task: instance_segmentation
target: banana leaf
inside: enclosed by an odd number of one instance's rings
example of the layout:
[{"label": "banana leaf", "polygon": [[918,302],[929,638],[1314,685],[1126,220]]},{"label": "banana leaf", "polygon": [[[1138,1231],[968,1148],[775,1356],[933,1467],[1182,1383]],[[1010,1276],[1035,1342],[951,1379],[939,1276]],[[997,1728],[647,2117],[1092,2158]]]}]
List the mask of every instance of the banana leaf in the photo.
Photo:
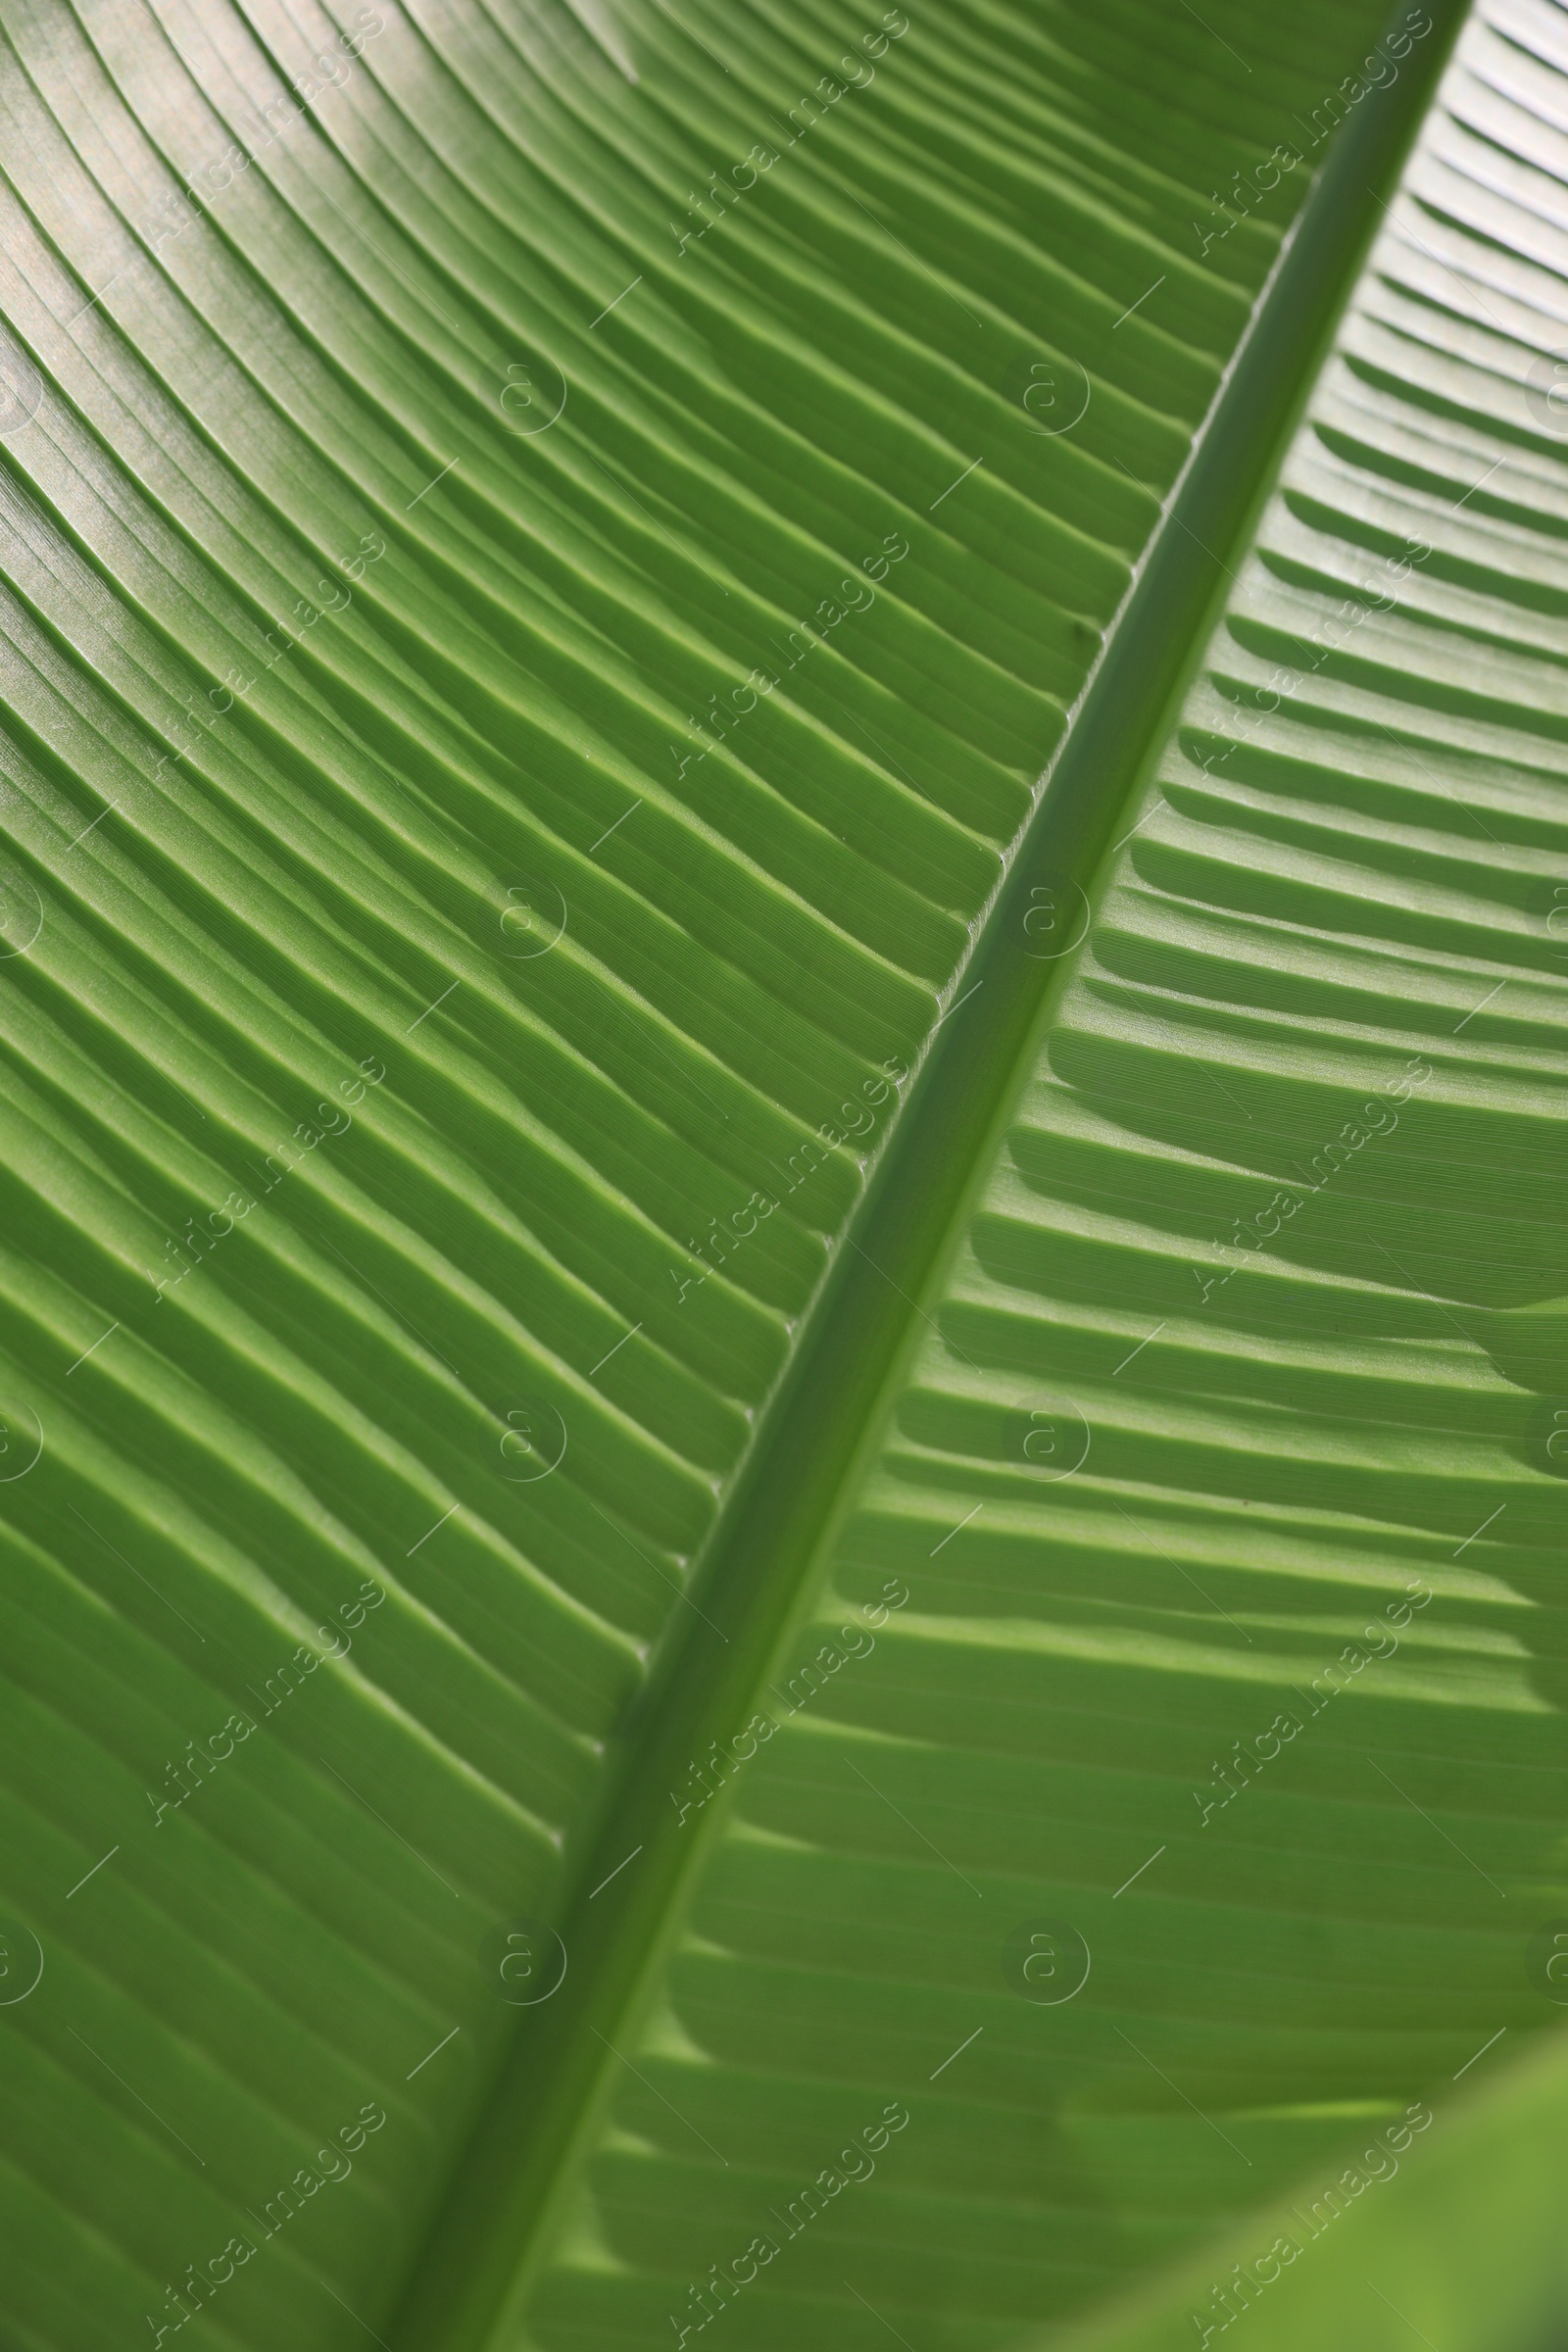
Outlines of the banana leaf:
[{"label": "banana leaf", "polygon": [[1444,2130],[1433,2132],[1436,2114],[1423,2100],[1344,2143],[1334,2167],[1272,2208],[1250,2216],[1228,2244],[1208,2245],[1153,2287],[1081,2330],[1054,2331],[1053,2342],[1075,2352],[1152,2352],[1212,2342],[1246,2321],[1254,2341],[1288,2352],[1330,2341],[1362,2352],[1415,2340],[1448,2352],[1515,2352],[1558,2341],[1568,2288],[1561,2223],[1561,2159],[1568,2095],[1561,2034],[1546,2038],[1473,2095],[1455,2094],[1446,2104]]},{"label": "banana leaf", "polygon": [[[639,0],[343,7],[14,0],[2,23],[0,894],[0,1604],[4,1611],[2,2340],[24,2352],[126,2344],[568,2352],[662,2341],[977,2352],[1066,2327],[1396,2343],[1413,2323],[1349,2304],[1347,2243],[1444,2350],[1519,2343],[1563,2303],[1550,2199],[1512,2190],[1555,2144],[1568,1951],[1556,1554],[1568,1446],[1568,1260],[1555,1096],[1568,888],[1563,818],[1568,43],[1550,0],[1313,11],[941,0],[932,12]],[[1340,2181],[1354,2227],[1259,2291],[1280,2211]]]}]

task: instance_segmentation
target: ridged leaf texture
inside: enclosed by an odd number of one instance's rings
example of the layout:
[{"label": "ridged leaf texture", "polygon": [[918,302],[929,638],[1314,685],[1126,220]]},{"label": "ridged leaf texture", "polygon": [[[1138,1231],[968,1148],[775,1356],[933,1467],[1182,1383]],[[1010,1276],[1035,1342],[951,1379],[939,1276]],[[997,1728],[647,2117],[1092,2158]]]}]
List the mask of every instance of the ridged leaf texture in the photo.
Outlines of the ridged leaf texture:
[{"label": "ridged leaf texture", "polygon": [[[1262,2341],[1517,2346],[1561,2286],[1530,2161],[1561,2130],[1561,2059],[1505,2070],[1568,1995],[1558,1570],[1568,1451],[1568,1265],[1558,1087],[1568,877],[1560,774],[1568,718],[1568,21],[1553,0],[1306,11],[935,0],[929,12],[639,0],[347,7],[9,0],[0,23],[0,621],[5,637],[0,898],[0,1602],[4,1611],[2,2344],[41,2352],[182,2338],[217,2351],[600,2352],[655,2342],[985,2352],[1068,2324],[1137,2352],[1246,2323]],[[1485,2173],[1474,2228],[1513,2300],[1421,2267]],[[1367,2178],[1267,2285],[1224,2282],[1358,2164]]]}]

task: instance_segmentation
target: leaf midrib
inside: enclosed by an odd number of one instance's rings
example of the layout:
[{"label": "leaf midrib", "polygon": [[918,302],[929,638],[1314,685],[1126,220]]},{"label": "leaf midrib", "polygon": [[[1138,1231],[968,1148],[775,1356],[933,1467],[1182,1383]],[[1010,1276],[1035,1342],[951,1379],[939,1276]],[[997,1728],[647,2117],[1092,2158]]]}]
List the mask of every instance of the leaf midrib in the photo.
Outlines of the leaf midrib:
[{"label": "leaf midrib", "polygon": [[[557,1999],[525,2017],[451,2182],[391,2331],[399,2352],[495,2352],[516,2342],[533,2278],[601,2118],[650,1986],[665,1963],[686,1891],[726,1808],[681,1833],[666,1794],[710,1740],[746,1721],[770,1662],[815,1597],[812,1570],[856,1469],[881,1433],[876,1400],[923,1327],[916,1301],[947,1258],[1009,1116],[1015,1076],[1046,1021],[1064,967],[1032,961],[1016,949],[1032,886],[1049,877],[1089,893],[1116,821],[1162,745],[1233,578],[1225,564],[1250,534],[1381,217],[1376,196],[1389,193],[1469,3],[1430,0],[1435,28],[1399,75],[1347,120],[1286,239],[1129,586],[956,974],[844,1235],[804,1315],[797,1348],[765,1406],[687,1589],[695,1607],[676,1609],[627,1725],[558,1923],[571,1958]],[[638,1861],[592,1894],[636,1846]],[[983,1022],[962,1001],[983,995]]]}]

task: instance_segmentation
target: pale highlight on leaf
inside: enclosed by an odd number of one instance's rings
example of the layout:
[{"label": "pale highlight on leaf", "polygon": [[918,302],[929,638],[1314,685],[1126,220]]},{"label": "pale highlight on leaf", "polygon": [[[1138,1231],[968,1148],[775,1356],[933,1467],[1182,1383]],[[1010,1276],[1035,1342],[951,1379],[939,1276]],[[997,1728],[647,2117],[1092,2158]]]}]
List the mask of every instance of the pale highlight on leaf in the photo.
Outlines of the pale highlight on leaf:
[{"label": "pale highlight on leaf", "polygon": [[[636,0],[291,10],[24,0],[0,39],[0,625],[7,643],[0,746],[0,1600],[8,1633],[0,1976],[6,2335],[26,2352],[129,2344],[580,2352],[657,2341],[975,2352],[1071,2318],[1357,2164],[1369,2218],[1413,2136],[1556,2015],[1562,1754],[1552,1579],[1568,1424],[1557,1102],[1562,831],[1563,35],[1548,0],[1483,0],[1431,109],[1457,10],[951,4],[920,10]],[[1306,2258],[1181,2326],[1255,2328],[1326,2268]]]}]

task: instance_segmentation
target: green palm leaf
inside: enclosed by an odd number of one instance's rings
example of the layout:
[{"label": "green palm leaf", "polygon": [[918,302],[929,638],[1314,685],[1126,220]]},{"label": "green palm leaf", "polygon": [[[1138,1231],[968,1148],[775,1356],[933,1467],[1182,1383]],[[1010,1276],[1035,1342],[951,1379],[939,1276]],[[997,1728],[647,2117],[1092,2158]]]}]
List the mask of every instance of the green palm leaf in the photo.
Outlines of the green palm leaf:
[{"label": "green palm leaf", "polygon": [[[5,960],[0,979],[6,1740],[4,2328],[24,2352],[183,2334],[215,2346],[600,2347],[672,2339],[971,2352],[1087,2313],[1429,2103],[1432,2150],[1387,2197],[1418,2257],[1467,2168],[1550,2139],[1554,2075],[1447,2131],[1448,2104],[1555,2014],[1562,1773],[1552,1587],[1566,1391],[1552,1016],[1561,998],[1560,198],[1566,50],[1547,0],[1486,0],[1434,101],[1457,14],[1344,5],[1263,25],[1246,9],[944,7],[935,18],[684,6],[161,14],[36,3],[5,20]],[[1550,2291],[1535,2205],[1514,2201],[1522,2270]]]},{"label": "green palm leaf", "polygon": [[1563,2044],[1559,2035],[1476,2094],[1449,2102],[1441,2134],[1425,2102],[1346,2137],[1332,2162],[1288,2199],[1249,2216],[1228,2243],[1208,2244],[1170,2277],[1083,2331],[1054,2332],[1054,2343],[1082,2352],[1153,2352],[1213,2342],[1243,2325],[1279,2352],[1334,2341],[1361,2352],[1420,2338],[1445,2352],[1549,2342],[1568,2289],[1553,2201],[1564,2117]]}]

